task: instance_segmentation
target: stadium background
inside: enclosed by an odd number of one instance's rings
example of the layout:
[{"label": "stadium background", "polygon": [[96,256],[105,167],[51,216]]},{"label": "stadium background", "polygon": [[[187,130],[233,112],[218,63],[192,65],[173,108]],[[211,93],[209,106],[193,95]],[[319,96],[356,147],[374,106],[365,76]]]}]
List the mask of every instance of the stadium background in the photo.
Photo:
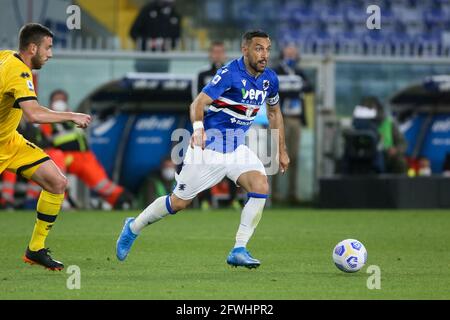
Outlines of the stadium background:
[{"label": "stadium background", "polygon": [[[449,1],[439,0],[426,2],[402,1],[260,1],[256,7],[252,1],[179,1],[175,3],[176,10],[181,14],[181,37],[172,52],[139,52],[129,35],[132,23],[146,1],[59,1],[55,0],[11,1],[3,0],[5,8],[0,14],[3,28],[0,32],[0,46],[4,48],[16,48],[17,29],[26,21],[38,21],[49,26],[56,34],[54,59],[38,74],[38,90],[41,102],[45,104],[51,91],[62,87],[70,93],[70,106],[76,110],[86,97],[104,84],[121,78],[130,72],[135,72],[139,63],[146,66],[145,71],[162,72],[178,75],[195,76],[199,70],[207,64],[207,49],[211,40],[225,40],[229,59],[239,56],[240,36],[245,29],[257,27],[267,30],[275,41],[271,64],[276,63],[280,46],[289,42],[298,45],[302,56],[301,65],[313,81],[316,93],[307,95],[306,111],[310,126],[303,130],[300,153],[301,158],[298,175],[300,197],[307,202],[314,200],[319,192],[319,177],[330,175],[335,171],[334,157],[338,157],[340,143],[332,140],[338,127],[349,117],[363,95],[376,95],[387,105],[391,96],[399,90],[430,75],[448,73],[450,67],[447,57],[449,53],[448,21]],[[381,30],[369,30],[365,24],[369,16],[365,9],[374,3],[381,8]],[[81,8],[81,25],[79,30],[68,30],[66,23],[72,12],[65,11],[73,3]],[[186,99],[186,107],[191,103]]]},{"label": "stadium background", "polygon": [[[362,96],[375,95],[387,104],[394,93],[431,75],[448,73],[450,68],[448,61],[449,48],[448,23],[449,2],[444,0],[424,2],[412,1],[260,1],[256,7],[252,1],[175,1],[176,10],[181,14],[181,38],[170,52],[143,52],[138,50],[129,35],[129,30],[140,9],[146,2],[137,0],[85,1],[42,0],[26,1],[2,1],[5,5],[0,15],[2,26],[0,33],[0,47],[5,48],[16,48],[17,29],[26,21],[38,21],[47,25],[55,32],[55,53],[51,63],[38,73],[38,91],[41,102],[45,104],[51,91],[62,87],[70,93],[70,106],[76,110],[87,96],[108,82],[123,78],[127,73],[135,72],[139,64],[144,65],[146,71],[193,77],[207,64],[207,51],[210,41],[219,39],[225,41],[229,59],[239,56],[240,36],[247,28],[263,28],[271,34],[274,44],[272,64],[276,63],[280,46],[289,42],[298,45],[302,56],[301,66],[313,81],[315,93],[307,95],[306,110],[309,126],[303,130],[300,153],[300,165],[298,169],[299,195],[303,201],[310,202],[317,198],[319,191],[319,177],[332,175],[335,170],[335,159],[342,150],[342,142],[336,141],[341,125],[346,126],[354,108]],[[365,9],[374,3],[381,8],[381,30],[369,30],[365,24],[369,16]],[[68,30],[66,22],[72,13],[65,10],[73,3],[81,8],[81,25],[79,30]]]}]

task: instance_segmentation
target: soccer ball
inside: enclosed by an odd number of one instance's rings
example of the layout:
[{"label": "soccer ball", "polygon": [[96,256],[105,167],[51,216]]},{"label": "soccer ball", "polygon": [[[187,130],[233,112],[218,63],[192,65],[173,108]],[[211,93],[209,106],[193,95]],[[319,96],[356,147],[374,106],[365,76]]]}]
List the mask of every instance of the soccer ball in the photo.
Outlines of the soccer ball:
[{"label": "soccer ball", "polygon": [[367,251],[363,244],[357,240],[353,239],[347,239],[338,243],[335,247],[332,254],[333,260],[338,269],[345,272],[351,273],[356,272],[362,268],[365,264],[367,260]]}]

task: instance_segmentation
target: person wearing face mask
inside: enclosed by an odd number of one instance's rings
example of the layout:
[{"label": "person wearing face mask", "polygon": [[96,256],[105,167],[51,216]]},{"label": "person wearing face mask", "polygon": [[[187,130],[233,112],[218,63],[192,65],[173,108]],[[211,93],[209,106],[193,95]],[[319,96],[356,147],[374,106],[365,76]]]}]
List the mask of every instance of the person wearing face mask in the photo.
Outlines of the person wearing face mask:
[{"label": "person wearing face mask", "polygon": [[[301,126],[306,124],[303,93],[313,91],[312,86],[305,74],[299,67],[300,57],[299,52],[296,46],[292,44],[289,44],[281,50],[279,63],[274,69],[278,75],[298,75],[302,80],[302,87],[296,96],[289,95],[289,97],[280,92],[280,101],[281,111],[283,115],[286,138],[286,144],[291,164],[293,169],[288,176],[288,199],[291,204],[295,205],[299,204],[297,180],[298,164],[301,133]],[[273,202],[281,201],[281,195],[277,194],[279,179],[277,175],[274,175],[272,180]]]},{"label": "person wearing face mask", "polygon": [[[52,144],[52,148],[62,151],[64,155],[64,159],[65,171],[76,176],[88,186],[89,188],[97,193],[115,209],[120,209],[129,208],[132,203],[132,195],[121,186],[113,182],[107,175],[105,170],[94,154],[90,149],[85,133],[69,123],[65,124],[47,124],[41,125],[41,129],[44,135]],[[59,89],[52,92],[50,96],[50,108],[56,111],[69,110],[68,104],[68,94],[63,90]]]},{"label": "person wearing face mask", "polygon": [[173,161],[169,158],[165,158],[161,163],[160,168],[157,172],[151,175],[147,181],[143,186],[140,193],[145,199],[142,200],[149,201],[153,201],[158,198],[172,191],[174,187],[176,182],[175,178],[176,174],[176,166]]}]

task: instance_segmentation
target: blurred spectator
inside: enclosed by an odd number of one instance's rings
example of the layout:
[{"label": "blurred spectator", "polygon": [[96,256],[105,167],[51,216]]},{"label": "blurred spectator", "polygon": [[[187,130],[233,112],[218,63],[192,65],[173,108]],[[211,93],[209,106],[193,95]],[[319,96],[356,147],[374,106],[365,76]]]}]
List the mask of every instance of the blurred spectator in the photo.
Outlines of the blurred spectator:
[{"label": "blurred spectator", "polygon": [[[296,46],[289,44],[283,48],[280,57],[280,62],[274,69],[278,75],[298,75],[302,80],[302,87],[295,96],[287,96],[280,93],[280,105],[283,116],[285,129],[286,144],[290,161],[291,170],[288,172],[289,186],[288,184],[289,196],[289,201],[295,204],[299,202],[298,195],[297,177],[298,167],[298,157],[301,138],[301,126],[306,124],[305,107],[303,94],[306,92],[311,92],[313,89],[308,79],[299,66],[300,60],[300,55]],[[274,176],[272,181],[273,201],[280,201],[280,195],[276,192],[281,189],[277,187],[278,181],[278,177]]]},{"label": "blurred spectator", "polygon": [[385,109],[379,100],[375,97],[368,97],[365,104],[374,105],[377,111],[378,130],[380,135],[383,150],[385,167],[385,172],[392,173],[402,174],[407,172],[407,163],[404,155],[407,148],[407,144],[403,135],[400,131],[397,124],[391,116],[387,115]]},{"label": "blurred spectator", "polygon": [[365,174],[382,173],[384,170],[384,160],[381,148],[381,139],[378,131],[377,112],[375,106],[365,99],[362,99],[361,103],[354,108],[352,120],[352,128],[344,132],[345,147],[342,166],[343,173],[350,174]]},{"label": "blurred spectator", "polygon": [[0,200],[0,209],[6,209],[10,210],[15,208],[15,192],[16,174],[12,172],[6,170],[2,173],[1,177]]},{"label": "blurred spectator", "polygon": [[160,170],[153,174],[148,178],[147,182],[144,186],[143,195],[145,199],[143,199],[146,203],[150,201],[150,203],[161,196],[171,193],[176,183],[175,179],[176,171],[176,166],[170,158],[165,158],[161,163]]},{"label": "blurred spectator", "polygon": [[197,84],[196,91],[193,95],[193,97],[197,96],[197,95],[203,88],[214,76],[219,68],[220,68],[225,64],[226,60],[226,53],[224,43],[221,41],[215,41],[211,43],[209,50],[209,60],[210,64],[207,70],[201,71],[197,76]]},{"label": "blurred spectator", "polygon": [[[378,98],[371,96],[367,96],[362,98],[360,105],[356,106],[353,115],[353,132],[347,133],[346,138],[346,153],[345,157],[347,164],[347,172],[352,173],[392,173],[402,174],[407,172],[407,163],[404,155],[407,146],[405,140],[393,118],[387,115],[385,110]],[[356,172],[352,166],[361,165],[365,165],[365,169],[359,168]]]},{"label": "blurred spectator", "polygon": [[423,157],[419,159],[419,164],[418,175],[421,176],[431,176],[432,173],[431,166],[429,159]]},{"label": "blurred spectator", "polygon": [[180,16],[175,10],[175,0],[156,0],[150,2],[143,7],[134,22],[130,31],[130,36],[136,41],[138,49],[145,51],[165,51],[168,49],[174,49],[180,37]]},{"label": "blurred spectator", "polygon": [[[97,159],[95,155],[89,148],[85,132],[81,129],[77,128],[73,123],[64,123],[60,124],[53,124],[41,125],[42,132],[47,139],[51,141],[52,148],[58,150],[64,154],[64,163],[59,165],[60,169],[76,176],[88,186],[89,188],[97,193],[115,209],[125,209],[130,207],[132,203],[132,196],[121,186],[110,180],[101,164]],[[50,94],[49,108],[58,111],[69,110],[67,103],[68,101],[68,94],[62,90],[56,90]]]}]

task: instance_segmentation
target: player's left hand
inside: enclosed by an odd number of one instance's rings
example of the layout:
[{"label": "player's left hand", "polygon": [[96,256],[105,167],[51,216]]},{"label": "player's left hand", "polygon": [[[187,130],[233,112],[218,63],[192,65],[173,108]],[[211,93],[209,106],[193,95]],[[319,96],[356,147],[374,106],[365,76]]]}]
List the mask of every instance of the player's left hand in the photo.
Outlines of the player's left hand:
[{"label": "player's left hand", "polygon": [[283,173],[284,174],[288,168],[290,161],[289,157],[286,151],[285,150],[281,150],[279,156],[279,165],[281,173]]}]

